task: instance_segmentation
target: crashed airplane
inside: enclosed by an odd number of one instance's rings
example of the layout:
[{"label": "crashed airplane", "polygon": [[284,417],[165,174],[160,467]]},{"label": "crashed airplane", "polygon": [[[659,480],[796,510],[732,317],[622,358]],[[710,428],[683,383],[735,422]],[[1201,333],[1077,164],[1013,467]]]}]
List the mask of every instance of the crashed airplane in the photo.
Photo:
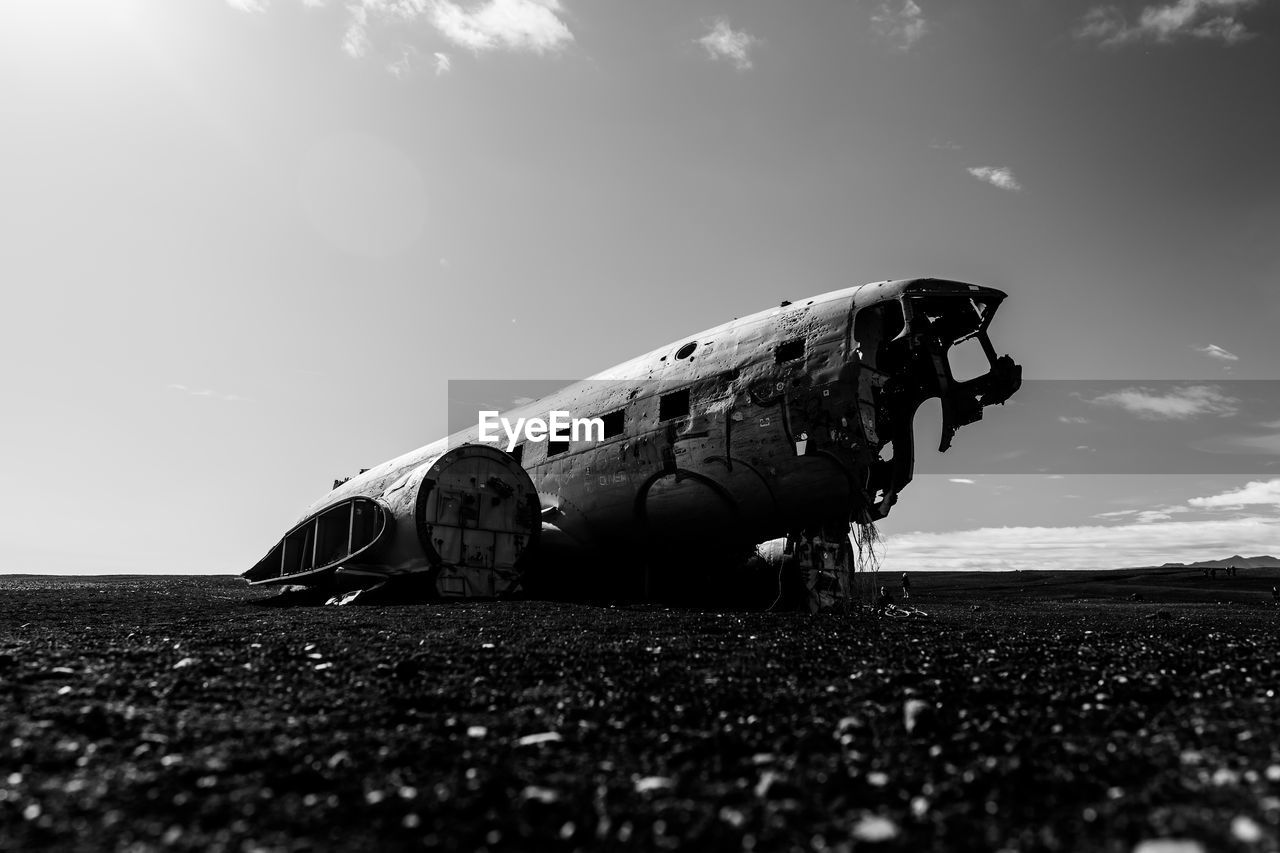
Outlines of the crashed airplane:
[{"label": "crashed airplane", "polygon": [[[780,586],[782,574],[751,555],[825,554],[826,564],[849,564],[849,532],[886,516],[914,475],[914,416],[924,400],[940,398],[943,423],[940,450],[946,450],[958,428],[981,419],[984,407],[1006,401],[1020,386],[1022,368],[992,346],[987,327],[1006,294],[993,288],[937,279],[883,281],[813,296],[723,324],[654,350],[504,415],[509,424],[566,412],[596,421],[599,429],[542,440],[528,429],[517,444],[477,425],[338,482],[244,577],[254,585],[299,585],[359,589],[406,578],[436,597],[493,597],[521,590],[534,595],[661,597],[707,585],[748,586],[750,572]],[[986,372],[962,382],[952,369],[952,348],[973,338],[981,347]]]}]

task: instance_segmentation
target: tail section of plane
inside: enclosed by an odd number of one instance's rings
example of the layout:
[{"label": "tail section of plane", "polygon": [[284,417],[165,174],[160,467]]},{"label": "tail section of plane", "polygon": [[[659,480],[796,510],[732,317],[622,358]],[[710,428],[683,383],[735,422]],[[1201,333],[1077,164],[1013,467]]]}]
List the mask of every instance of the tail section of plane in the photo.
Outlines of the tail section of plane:
[{"label": "tail section of plane", "polygon": [[528,550],[537,542],[541,527],[538,497],[531,478],[514,458],[493,446],[469,444],[450,449],[408,468],[388,486],[383,479],[370,480],[364,493],[342,497],[311,513],[286,534],[244,577],[254,585],[315,584],[337,579],[344,574],[372,581],[410,574],[426,575],[437,594],[443,597],[495,596],[510,590],[518,580],[518,566]]}]

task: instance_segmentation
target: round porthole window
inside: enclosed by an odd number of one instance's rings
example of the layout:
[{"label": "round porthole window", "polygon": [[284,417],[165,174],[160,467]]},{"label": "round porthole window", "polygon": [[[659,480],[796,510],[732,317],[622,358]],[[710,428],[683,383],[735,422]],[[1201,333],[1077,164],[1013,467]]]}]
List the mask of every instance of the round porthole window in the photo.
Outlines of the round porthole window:
[{"label": "round porthole window", "polygon": [[697,342],[690,342],[680,347],[674,356],[678,359],[685,359],[691,356],[697,346]]}]

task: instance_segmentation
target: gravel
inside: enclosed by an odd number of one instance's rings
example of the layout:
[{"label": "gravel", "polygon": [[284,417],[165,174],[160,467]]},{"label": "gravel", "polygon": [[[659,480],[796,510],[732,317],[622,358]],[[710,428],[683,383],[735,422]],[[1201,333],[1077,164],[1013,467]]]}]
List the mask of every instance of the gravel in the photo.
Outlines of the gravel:
[{"label": "gravel", "polygon": [[255,850],[395,849],[1030,850],[1277,850],[1280,821],[1280,746],[1276,740],[1280,610],[1266,605],[1053,600],[1011,593],[912,597],[931,619],[879,619],[859,614],[769,614],[532,602],[487,602],[337,607],[274,607],[233,577],[60,578],[0,577],[0,849]]}]

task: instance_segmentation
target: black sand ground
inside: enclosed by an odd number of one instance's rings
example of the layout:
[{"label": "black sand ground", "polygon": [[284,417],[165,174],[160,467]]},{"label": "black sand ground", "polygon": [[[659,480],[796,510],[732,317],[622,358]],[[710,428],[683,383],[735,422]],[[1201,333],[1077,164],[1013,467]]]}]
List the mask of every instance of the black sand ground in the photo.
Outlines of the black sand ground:
[{"label": "black sand ground", "polygon": [[1145,840],[1194,839],[1206,850],[1277,850],[1280,827],[1280,746],[1277,742],[1280,608],[1268,606],[1270,583],[1241,576],[1208,588],[1185,570],[1162,600],[1127,601],[1123,591],[1079,579],[1042,588],[1014,576],[915,578],[917,599],[933,620],[890,620],[848,615],[743,614],[522,602],[280,609],[252,604],[265,594],[228,578],[0,579],[0,849],[668,849],[1130,850]]}]

